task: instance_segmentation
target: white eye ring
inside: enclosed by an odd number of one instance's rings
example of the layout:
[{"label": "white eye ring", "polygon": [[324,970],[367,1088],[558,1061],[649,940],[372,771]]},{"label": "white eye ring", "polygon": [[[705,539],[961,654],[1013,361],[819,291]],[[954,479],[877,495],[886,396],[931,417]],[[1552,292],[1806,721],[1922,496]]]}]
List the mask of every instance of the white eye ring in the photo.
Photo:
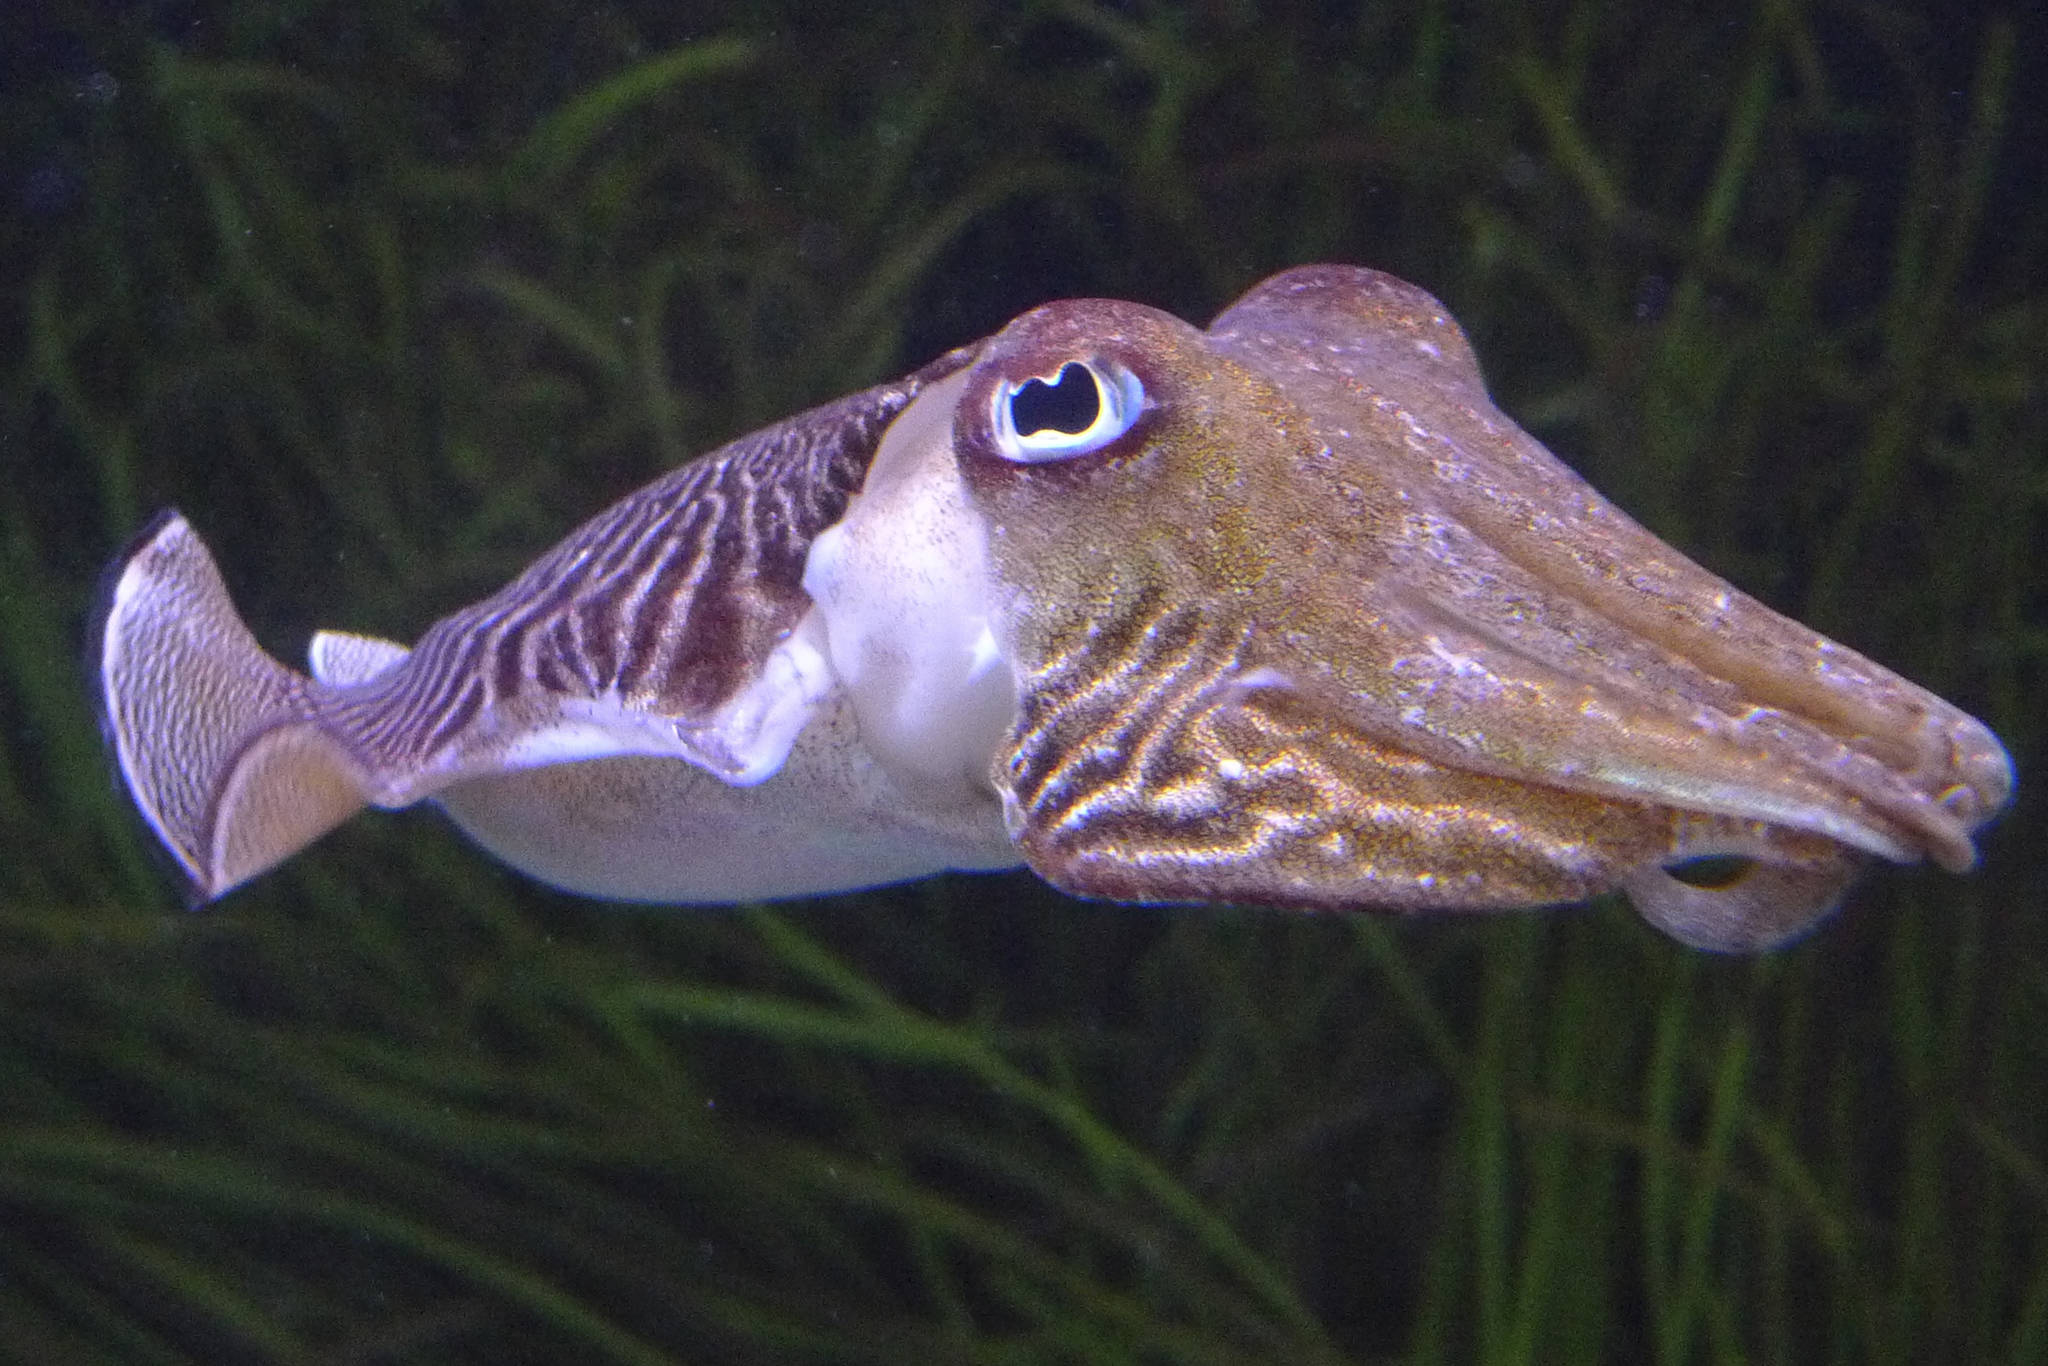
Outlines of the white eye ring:
[{"label": "white eye ring", "polygon": [[[991,400],[994,443],[1002,457],[1018,463],[1040,463],[1065,459],[1102,449],[1129,431],[1146,406],[1144,384],[1129,369],[1111,362],[1095,363],[1079,359],[1063,362],[1048,376],[1033,376],[1019,384],[997,383]],[[1019,431],[1018,401],[1021,397],[1027,410],[1023,421],[1031,430]],[[1092,393],[1080,388],[1081,376]],[[1093,403],[1092,417],[1085,404]]]}]

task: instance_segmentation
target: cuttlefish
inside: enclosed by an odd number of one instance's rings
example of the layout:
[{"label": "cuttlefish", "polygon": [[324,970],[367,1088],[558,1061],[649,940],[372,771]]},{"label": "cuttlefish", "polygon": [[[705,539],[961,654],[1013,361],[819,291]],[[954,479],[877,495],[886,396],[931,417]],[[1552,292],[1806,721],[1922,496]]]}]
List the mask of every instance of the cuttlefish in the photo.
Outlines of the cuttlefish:
[{"label": "cuttlefish", "polygon": [[540,880],[590,896],[688,904],[788,898],[1018,863],[1082,898],[1420,912],[1541,906],[1617,891],[1670,936],[1710,950],[1769,948],[1814,925],[1870,859],[1971,867],[1974,831],[2009,800],[2013,769],[1993,733],[1953,705],[1739,592],[1630,520],[1492,404],[1463,331],[1432,296],[1366,268],[1312,265],[1266,279],[1202,330],[1138,303],[1082,299],[1048,304],[908,375],[779,422],[673,471],[588,521],[496,594],[435,623],[414,646],[332,630],[312,638],[308,675],[268,658],[237,615],[213,560],[185,518],[163,512],[111,572],[95,648],[106,729],[121,776],[199,903],[257,876],[360,810],[434,800],[485,850]]}]

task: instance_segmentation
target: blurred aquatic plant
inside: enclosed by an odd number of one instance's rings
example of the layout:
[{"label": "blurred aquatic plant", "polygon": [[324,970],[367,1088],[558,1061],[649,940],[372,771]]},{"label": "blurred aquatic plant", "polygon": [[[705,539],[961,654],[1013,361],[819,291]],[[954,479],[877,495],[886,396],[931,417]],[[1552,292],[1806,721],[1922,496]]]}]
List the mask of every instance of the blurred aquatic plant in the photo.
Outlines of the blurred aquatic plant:
[{"label": "blurred aquatic plant", "polygon": [[[2048,583],[2048,214],[2038,20],[1770,1],[1712,18],[1587,4],[1374,7],[1033,3],[893,7],[538,5],[498,22],[451,6],[44,6],[6,49],[6,386],[0,428],[0,1344],[23,1360],[1712,1361],[2048,1360],[2048,955],[2029,772],[2042,755]],[[177,915],[101,765],[74,661],[95,570],[156,504],[176,500],[210,531],[253,622],[287,656],[317,623],[402,635],[502,579],[582,514],[723,437],[919,362],[1049,296],[1139,297],[1198,317],[1266,271],[1309,259],[1362,260],[1425,283],[1468,322],[1506,404],[1657,529],[1776,602],[1984,711],[2015,746],[2026,794],[1977,880],[1884,877],[1812,945],[1755,965],[1687,956],[1614,911],[1442,925],[1080,907],[1020,878],[957,878],[769,913],[638,912],[571,902],[509,878],[423,817],[360,823],[214,913]]]}]

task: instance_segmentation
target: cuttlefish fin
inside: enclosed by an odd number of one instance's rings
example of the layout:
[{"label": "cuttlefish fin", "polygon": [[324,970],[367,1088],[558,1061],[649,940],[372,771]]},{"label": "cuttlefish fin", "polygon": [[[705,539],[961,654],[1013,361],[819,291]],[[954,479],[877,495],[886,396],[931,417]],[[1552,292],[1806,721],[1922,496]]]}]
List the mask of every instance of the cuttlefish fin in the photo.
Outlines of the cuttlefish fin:
[{"label": "cuttlefish fin", "polygon": [[145,819],[176,861],[195,905],[272,866],[333,828],[368,803],[365,775],[343,747],[315,723],[319,685],[266,655],[238,616],[212,557],[182,515],[167,510],[142,536],[119,566],[105,601],[98,666],[104,725],[119,767]]}]

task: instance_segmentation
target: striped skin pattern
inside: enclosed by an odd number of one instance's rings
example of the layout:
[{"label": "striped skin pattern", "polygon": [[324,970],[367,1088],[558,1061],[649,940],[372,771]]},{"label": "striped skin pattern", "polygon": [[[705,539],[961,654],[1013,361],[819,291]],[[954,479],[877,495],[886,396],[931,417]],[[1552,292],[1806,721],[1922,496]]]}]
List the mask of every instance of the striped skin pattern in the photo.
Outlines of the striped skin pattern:
[{"label": "striped skin pattern", "polygon": [[[735,775],[747,766],[706,722],[753,676],[762,660],[810,605],[799,584],[811,540],[842,516],[889,424],[924,386],[959,368],[971,355],[957,350],[902,380],[860,392],[769,427],[671,472],[584,524],[497,593],[434,624],[414,647],[409,666],[363,686],[323,712],[322,721],[370,770],[392,774],[489,768],[498,738],[561,698],[602,699],[670,721],[681,748],[713,772]],[[401,789],[388,794],[392,805],[414,799]]]},{"label": "striped skin pattern", "polygon": [[1308,700],[1267,667],[1250,663],[1251,631],[1154,600],[1140,602],[1110,629],[1052,651],[1033,675],[1005,778],[1025,819],[1025,846],[1036,864],[1061,868],[1060,880],[1112,900],[1225,898],[1280,907],[1342,909],[1369,899],[1383,907],[1444,910],[1532,906],[1580,899],[1611,881],[1606,863],[1589,855],[1586,831],[1607,825],[1636,862],[1669,850],[1662,817],[1630,824],[1631,811],[1594,797],[1536,788],[1444,766],[1384,744]]}]

